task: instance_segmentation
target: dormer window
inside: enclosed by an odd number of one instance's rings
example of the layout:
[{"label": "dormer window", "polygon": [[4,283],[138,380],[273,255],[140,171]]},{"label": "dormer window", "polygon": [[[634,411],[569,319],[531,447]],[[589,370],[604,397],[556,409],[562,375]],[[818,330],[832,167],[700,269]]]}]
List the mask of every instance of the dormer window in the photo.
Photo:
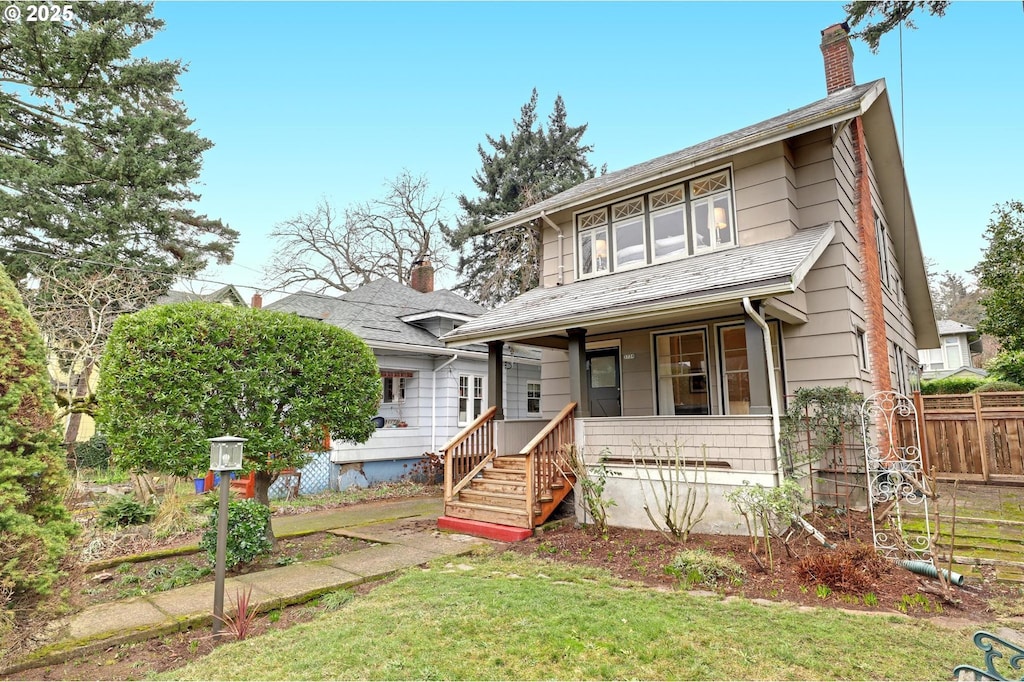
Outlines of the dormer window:
[{"label": "dormer window", "polygon": [[580,277],[584,278],[679,258],[734,245],[736,241],[730,170],[723,170],[598,209],[579,214],[576,219],[578,266]]}]

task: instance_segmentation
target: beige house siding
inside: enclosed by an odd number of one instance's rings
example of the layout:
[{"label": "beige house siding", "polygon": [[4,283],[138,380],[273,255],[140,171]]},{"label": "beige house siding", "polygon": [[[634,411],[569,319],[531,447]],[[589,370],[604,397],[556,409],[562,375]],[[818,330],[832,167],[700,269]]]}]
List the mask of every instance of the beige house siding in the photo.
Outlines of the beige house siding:
[{"label": "beige house siding", "polygon": [[[859,392],[871,392],[871,373],[861,367],[857,333],[866,331],[856,223],[856,170],[851,130],[845,130],[833,144],[831,130],[822,129],[738,155],[731,160],[738,239],[742,246],[783,238],[800,229],[834,221],[836,236],[804,280],[799,292],[784,299],[807,317],[807,323],[781,325],[784,362],[784,393],[791,394],[799,388],[826,385],[845,385]],[[662,330],[707,325],[710,377],[718,373],[715,321],[702,320],[653,329],[587,338],[590,343],[615,337],[619,342],[624,417],[656,414],[652,334]],[[896,370],[895,353],[905,353],[903,367],[918,357],[901,273],[896,268],[895,249],[888,231],[885,249],[890,271],[884,298],[892,371]],[[569,401],[566,354],[560,351],[544,351],[543,388],[543,414],[551,416]],[[562,282],[569,284],[575,276],[573,215],[563,211],[554,218],[562,230]],[[558,279],[558,231],[546,225],[542,232],[544,247],[543,286],[556,286]],[[723,166],[719,164],[675,175],[577,209],[588,210]],[[713,413],[720,411],[720,388],[715,381],[708,381]],[[885,212],[872,171],[872,202],[885,221]]]}]

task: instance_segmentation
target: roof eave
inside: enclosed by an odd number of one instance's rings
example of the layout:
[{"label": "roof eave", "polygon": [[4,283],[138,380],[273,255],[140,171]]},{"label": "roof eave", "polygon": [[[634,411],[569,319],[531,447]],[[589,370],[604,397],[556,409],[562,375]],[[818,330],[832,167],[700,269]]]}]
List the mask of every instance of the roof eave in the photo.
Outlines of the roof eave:
[{"label": "roof eave", "polygon": [[555,212],[573,209],[612,194],[699,166],[716,162],[732,156],[825,127],[843,122],[864,114],[885,90],[884,81],[878,80],[858,100],[844,107],[836,107],[809,118],[797,126],[779,130],[775,129],[746,137],[718,146],[713,152],[698,156],[667,168],[660,168],[649,173],[629,178],[555,206],[533,208],[529,207],[510,216],[497,220],[487,226],[487,232],[494,233],[524,224]]}]

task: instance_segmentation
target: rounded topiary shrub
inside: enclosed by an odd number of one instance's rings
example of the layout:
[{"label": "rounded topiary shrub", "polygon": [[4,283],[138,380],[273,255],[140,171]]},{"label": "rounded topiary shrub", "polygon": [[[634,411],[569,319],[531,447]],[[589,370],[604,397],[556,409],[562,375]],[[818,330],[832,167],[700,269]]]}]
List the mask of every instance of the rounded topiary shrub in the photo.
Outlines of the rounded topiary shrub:
[{"label": "rounded topiary shrub", "polygon": [[75,445],[73,454],[79,468],[106,470],[110,465],[111,451],[105,436],[101,434],[97,434],[88,440]]},{"label": "rounded topiary shrub", "polygon": [[[272,550],[272,545],[267,533],[271,515],[270,508],[252,500],[230,501],[228,508],[228,521],[226,553],[226,568],[231,569],[242,564],[249,563]],[[219,507],[210,513],[207,529],[200,542],[200,548],[204,550],[211,565],[215,564]]]}]

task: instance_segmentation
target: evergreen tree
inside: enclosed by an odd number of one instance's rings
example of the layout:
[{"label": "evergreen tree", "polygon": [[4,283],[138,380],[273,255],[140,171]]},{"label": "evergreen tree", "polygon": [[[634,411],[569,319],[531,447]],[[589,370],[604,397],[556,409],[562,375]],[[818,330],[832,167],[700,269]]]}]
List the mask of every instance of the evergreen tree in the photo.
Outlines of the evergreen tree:
[{"label": "evergreen tree", "polygon": [[979,326],[981,331],[997,337],[1005,350],[1024,351],[1024,308],[1021,304],[1024,299],[1024,202],[1009,201],[996,206],[985,235],[988,246],[982,259],[973,271],[984,294],[981,303],[985,309],[985,315]]},{"label": "evergreen tree", "polygon": [[872,52],[877,53],[881,37],[903,23],[908,29],[916,28],[911,17],[916,10],[927,10],[931,15],[943,17],[950,2],[947,0],[855,0],[843,6],[849,23],[854,28],[869,17],[880,16],[874,23],[868,22],[862,30],[851,35],[862,39],[867,43]]},{"label": "evergreen tree", "polygon": [[70,485],[59,435],[54,427],[53,408],[45,366],[45,352],[38,330],[28,314],[14,285],[0,266],[0,624],[14,601],[36,594],[46,593],[58,576],[59,561],[67,550],[69,538],[76,532],[63,499]]},{"label": "evergreen tree", "polygon": [[486,306],[498,305],[539,285],[541,239],[536,226],[518,226],[493,235],[485,232],[488,224],[572,187],[594,176],[596,171],[586,157],[594,148],[581,142],[588,125],[569,126],[563,97],[557,96],[546,128],[538,123],[537,110],[538,93],[534,88],[528,102],[524,105],[509,137],[502,135],[497,138],[487,135],[486,140],[492,151],[478,145],[481,166],[472,179],[481,194],[473,199],[463,194],[457,198],[463,214],[456,229],[444,231],[450,246],[460,254],[457,271],[462,280],[457,288]]},{"label": "evergreen tree", "polygon": [[73,277],[84,259],[137,267],[171,275],[195,274],[211,258],[228,262],[238,233],[219,222],[196,214],[186,205],[199,198],[189,187],[200,173],[202,153],[212,146],[209,140],[188,129],[192,123],[183,104],[174,97],[183,68],[179,62],[136,59],[130,54],[163,26],[152,14],[152,4],[137,2],[73,3],[64,21],[25,21],[31,3],[14,2],[24,19],[0,22],[0,260],[16,280],[56,259],[68,263]]}]

